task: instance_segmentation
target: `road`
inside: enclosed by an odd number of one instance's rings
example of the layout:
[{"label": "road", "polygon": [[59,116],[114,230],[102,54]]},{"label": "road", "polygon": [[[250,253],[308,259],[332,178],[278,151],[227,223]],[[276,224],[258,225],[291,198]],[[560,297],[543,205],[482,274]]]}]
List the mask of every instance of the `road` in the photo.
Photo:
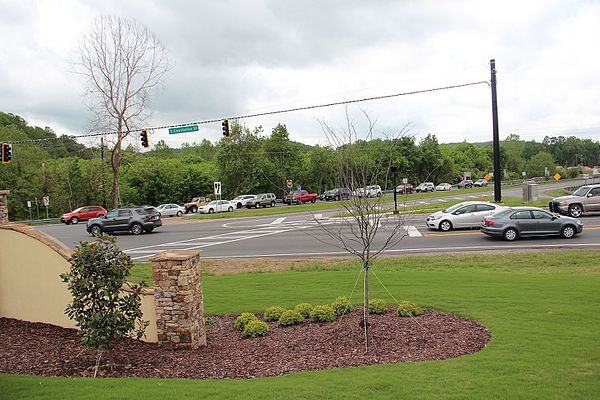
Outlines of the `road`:
[{"label": "road", "polygon": [[[116,234],[118,245],[135,260],[142,261],[162,250],[187,249],[201,249],[205,258],[302,257],[347,255],[346,251],[340,249],[338,243],[325,233],[324,227],[348,229],[338,218],[329,218],[335,211],[326,212],[285,214],[266,217],[244,217],[228,219],[195,221],[167,218],[163,226],[152,233],[138,236],[127,234]],[[403,222],[402,240],[388,250],[388,254],[418,254],[496,250],[540,249],[549,248],[600,248],[600,216],[583,216],[584,233],[572,239],[564,239],[557,237],[522,239],[515,242],[508,242],[490,238],[476,230],[461,230],[444,233],[430,230],[425,225],[426,215],[404,215]],[[81,240],[88,241],[93,239],[85,230],[85,223],[75,225],[49,225],[37,228],[56,238],[72,248]],[[381,225],[379,240],[383,239],[396,223],[383,221]],[[480,194],[461,195],[457,192],[457,198],[477,198]],[[434,198],[425,201],[434,202],[442,200]]]}]

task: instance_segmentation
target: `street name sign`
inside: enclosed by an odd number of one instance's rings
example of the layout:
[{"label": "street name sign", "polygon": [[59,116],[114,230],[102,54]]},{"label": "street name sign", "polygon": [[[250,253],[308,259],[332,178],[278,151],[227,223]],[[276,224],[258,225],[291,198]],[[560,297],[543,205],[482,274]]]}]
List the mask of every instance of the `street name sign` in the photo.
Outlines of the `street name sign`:
[{"label": "street name sign", "polygon": [[169,134],[177,134],[182,133],[195,132],[199,130],[199,129],[198,125],[189,125],[191,126],[187,126],[172,128],[169,129]]}]

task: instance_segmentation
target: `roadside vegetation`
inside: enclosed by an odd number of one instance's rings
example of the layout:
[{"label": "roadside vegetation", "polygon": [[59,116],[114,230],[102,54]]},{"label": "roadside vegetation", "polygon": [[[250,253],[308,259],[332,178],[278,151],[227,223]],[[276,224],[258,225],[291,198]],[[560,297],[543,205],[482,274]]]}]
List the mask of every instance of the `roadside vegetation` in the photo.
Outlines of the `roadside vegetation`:
[{"label": "roadside vegetation", "polygon": [[[410,298],[422,306],[455,313],[478,321],[492,331],[492,341],[479,353],[454,359],[296,373],[272,378],[245,380],[116,379],[81,379],[0,375],[0,385],[6,398],[51,399],[143,398],[152,399],[193,397],[243,399],[250,393],[260,393],[263,399],[279,399],[284,392],[289,399],[330,398],[351,399],[368,398],[454,399],[458,398],[513,399],[593,399],[600,390],[600,350],[597,345],[600,320],[597,311],[600,306],[600,251],[553,251],[495,255],[413,257],[389,258],[376,261],[372,269],[395,297]],[[293,271],[212,275],[203,277],[207,315],[238,314],[245,311],[259,314],[274,303],[290,309],[300,302],[322,304],[331,301],[331,290],[350,294],[360,268],[356,263],[340,264],[329,270],[326,261],[320,266],[314,262],[306,269],[297,266]],[[374,297],[392,302],[385,290],[374,284],[371,289]]]}]

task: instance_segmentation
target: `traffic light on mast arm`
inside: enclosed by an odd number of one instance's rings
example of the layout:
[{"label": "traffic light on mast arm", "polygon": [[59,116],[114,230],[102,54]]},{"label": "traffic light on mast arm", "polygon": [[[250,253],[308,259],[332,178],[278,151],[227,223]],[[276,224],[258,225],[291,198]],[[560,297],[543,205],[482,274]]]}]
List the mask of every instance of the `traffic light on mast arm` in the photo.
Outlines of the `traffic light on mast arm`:
[{"label": "traffic light on mast arm", "polygon": [[228,119],[224,119],[222,123],[223,136],[226,137],[230,137],[230,132]]},{"label": "traffic light on mast arm", "polygon": [[148,135],[148,131],[147,129],[143,129],[140,134],[141,142],[142,146],[146,148],[150,147],[149,146]]},{"label": "traffic light on mast arm", "polygon": [[1,158],[3,164],[10,163],[12,159],[12,148],[10,143],[8,143],[0,142],[0,146]]}]

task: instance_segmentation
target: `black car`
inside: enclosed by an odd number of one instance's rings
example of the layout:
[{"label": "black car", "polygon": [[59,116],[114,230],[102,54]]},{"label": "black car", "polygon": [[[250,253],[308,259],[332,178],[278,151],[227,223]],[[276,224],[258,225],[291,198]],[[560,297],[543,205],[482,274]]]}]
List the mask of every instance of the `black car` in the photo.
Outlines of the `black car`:
[{"label": "black car", "polygon": [[343,200],[348,200],[351,196],[352,195],[352,191],[348,188],[336,188],[325,192],[323,196],[326,201],[334,200],[338,201]]},{"label": "black car", "polygon": [[86,230],[94,236],[98,236],[103,233],[124,231],[123,232],[129,231],[135,235],[139,235],[143,232],[151,232],[156,228],[162,226],[160,214],[153,206],[137,206],[133,207],[127,207],[114,209],[102,217],[88,220]]}]

